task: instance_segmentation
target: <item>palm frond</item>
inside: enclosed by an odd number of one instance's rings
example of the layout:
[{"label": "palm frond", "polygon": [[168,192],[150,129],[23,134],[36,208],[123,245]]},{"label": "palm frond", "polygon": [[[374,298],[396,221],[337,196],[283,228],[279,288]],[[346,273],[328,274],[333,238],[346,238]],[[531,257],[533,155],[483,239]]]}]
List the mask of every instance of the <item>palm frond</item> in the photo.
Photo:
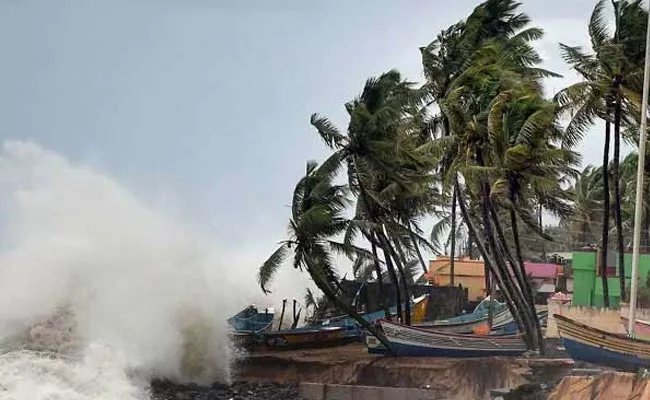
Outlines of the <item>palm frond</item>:
[{"label": "palm frond", "polygon": [[283,242],[280,246],[262,265],[259,269],[257,279],[261,289],[265,293],[272,293],[267,288],[273,277],[285,260],[289,251],[289,242]]}]

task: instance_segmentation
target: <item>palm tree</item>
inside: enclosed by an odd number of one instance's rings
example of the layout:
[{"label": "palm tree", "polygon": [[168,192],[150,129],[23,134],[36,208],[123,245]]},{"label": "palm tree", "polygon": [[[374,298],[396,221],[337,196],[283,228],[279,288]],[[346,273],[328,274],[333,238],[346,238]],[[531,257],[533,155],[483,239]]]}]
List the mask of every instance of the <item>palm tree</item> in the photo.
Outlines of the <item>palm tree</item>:
[{"label": "palm tree", "polygon": [[[421,140],[422,126],[422,94],[413,88],[413,84],[403,80],[397,71],[390,71],[376,78],[372,78],[367,81],[361,95],[346,105],[350,119],[347,135],[342,135],[329,120],[314,114],[311,121],[326,144],[335,151],[335,158],[346,162],[349,186],[357,197],[356,211],[354,221],[346,235],[346,243],[352,243],[359,232],[370,242],[374,249],[381,249],[389,277],[396,289],[396,299],[398,315],[405,315],[406,323],[410,323],[409,287],[405,267],[411,254],[419,258],[426,272],[426,267],[418,246],[433,248],[422,235],[416,220],[428,211],[435,194],[430,185],[432,177],[426,171],[426,164],[416,151]],[[403,314],[401,308],[403,297],[406,310]],[[382,275],[377,268],[378,279]]]},{"label": "palm tree", "polygon": [[353,318],[364,328],[373,334],[385,345],[390,347],[383,334],[358,315],[350,306],[351,301],[346,299],[343,291],[338,291],[338,277],[333,264],[332,253],[346,247],[346,251],[357,251],[364,253],[362,249],[356,249],[331,240],[333,236],[343,233],[347,228],[350,222],[342,215],[349,202],[347,195],[348,187],[333,184],[333,180],[338,170],[338,160],[330,158],[319,169],[315,162],[308,162],[305,176],[297,183],[293,195],[289,228],[289,239],[282,241],[279,248],[263,263],[258,272],[258,281],[261,288],[265,293],[269,292],[267,288],[274,275],[293,251],[293,267],[302,271],[306,270],[316,285],[335,306]]},{"label": "palm tree", "polygon": [[523,87],[541,96],[540,78],[557,75],[536,66],[542,61],[529,42],[542,36],[541,30],[527,27],[529,19],[525,14],[517,13],[518,3],[506,0],[489,0],[476,8],[463,27],[461,48],[465,51],[463,67],[453,79],[443,98],[437,101],[443,115],[447,118],[454,140],[450,150],[451,160],[445,177],[455,182],[459,176],[465,183],[464,187],[458,182],[454,183],[456,195],[476,198],[480,205],[479,219],[482,225],[482,234],[476,231],[477,224],[472,219],[465,198],[457,198],[472,240],[477,246],[486,262],[486,266],[504,293],[513,314],[517,316],[522,330],[526,332],[529,346],[536,348],[540,346],[540,334],[525,276],[512,277],[508,263],[514,268],[519,265],[510,254],[511,250],[505,242],[504,235],[491,195],[491,187],[496,177],[490,166],[493,158],[489,132],[489,115],[498,98],[519,87]]},{"label": "palm tree", "polygon": [[603,206],[603,200],[602,171],[592,166],[586,166],[576,179],[570,191],[573,197],[572,211],[570,215],[566,216],[562,219],[573,236],[573,247],[583,247],[597,242],[597,231],[602,220]]},{"label": "palm tree", "polygon": [[584,53],[581,48],[561,45],[564,59],[583,76],[584,81],[574,84],[560,92],[556,97],[566,110],[574,114],[567,130],[569,143],[574,143],[581,138],[587,127],[593,123],[596,117],[605,120],[605,139],[602,168],[603,172],[603,216],[601,245],[602,249],[600,261],[604,295],[604,306],[609,306],[608,286],[606,272],[610,217],[609,160],[611,124],[614,123],[614,151],[612,169],[614,189],[614,212],[617,235],[617,244],[621,298],[625,299],[624,242],[622,224],[619,171],[620,155],[621,125],[631,123],[624,120],[629,110],[636,110],[640,101],[640,89],[643,73],[642,69],[645,44],[645,27],[647,16],[640,1],[613,1],[615,27],[613,36],[608,30],[605,15],[606,0],[599,0],[595,7],[589,23],[589,30],[594,54]]},{"label": "palm tree", "polygon": [[[440,100],[444,98],[454,78],[462,69],[465,53],[462,43],[464,28],[464,23],[458,23],[441,32],[434,41],[427,46],[420,48],[424,73],[427,80],[423,87],[430,97],[432,102]],[[452,186],[445,188],[444,192],[451,195],[451,207],[448,220],[444,218],[442,223],[435,225],[431,233],[431,239],[436,240],[441,231],[449,226],[450,232],[449,236],[450,254],[450,285],[455,286],[455,259],[457,223],[457,201],[456,192]],[[432,119],[430,126],[435,138],[435,132],[440,129],[443,137],[451,136],[448,119],[442,112],[440,116]],[[445,155],[441,167],[442,175],[448,168],[453,156],[450,152]]]},{"label": "palm tree", "polygon": [[[530,307],[534,308],[533,293],[525,271],[518,224],[518,218],[537,231],[541,236],[545,236],[540,221],[539,225],[535,224],[534,210],[542,207],[542,201],[562,213],[566,213],[569,207],[567,194],[562,187],[568,177],[575,175],[574,167],[579,160],[577,154],[567,149],[558,148],[555,144],[561,140],[563,132],[559,126],[556,104],[543,99],[534,84],[529,87],[523,85],[510,90],[504,91],[494,100],[488,116],[488,129],[490,148],[488,166],[482,169],[495,177],[489,194],[493,204],[508,210],[516,259],[510,258],[509,245],[496,208],[491,210],[497,234],[512,267],[519,284],[523,288]],[[539,335],[538,339],[541,343],[541,330],[537,327]],[[537,199],[537,204],[533,204],[533,199]]]}]

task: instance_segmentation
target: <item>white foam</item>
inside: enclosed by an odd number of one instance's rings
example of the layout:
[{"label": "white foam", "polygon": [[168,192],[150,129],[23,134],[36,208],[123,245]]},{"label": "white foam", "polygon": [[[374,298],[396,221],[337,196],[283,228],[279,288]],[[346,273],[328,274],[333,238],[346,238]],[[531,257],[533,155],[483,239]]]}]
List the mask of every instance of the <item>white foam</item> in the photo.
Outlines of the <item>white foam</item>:
[{"label": "white foam", "polygon": [[[206,271],[218,276],[220,267],[211,240],[142,202],[112,179],[86,166],[73,164],[61,156],[28,142],[6,142],[0,157],[0,345],[15,350],[0,358],[0,399],[139,399],[142,391],[128,379],[124,371],[129,370],[144,378],[158,376],[197,381],[228,380],[230,359],[225,320],[244,304],[237,300],[260,296],[254,282],[206,282]],[[76,361],[48,358],[32,352],[14,352],[22,347],[81,357]],[[110,356],[97,358],[97,351]],[[55,317],[64,310],[65,318]],[[95,343],[108,350],[97,350]],[[120,354],[119,364],[112,357]]]},{"label": "white foam", "polygon": [[84,359],[79,360],[63,358],[59,356],[28,351],[14,351],[0,356],[0,400],[144,400],[149,399],[145,384],[127,376],[124,362],[108,349],[102,346],[92,344],[88,346]]}]

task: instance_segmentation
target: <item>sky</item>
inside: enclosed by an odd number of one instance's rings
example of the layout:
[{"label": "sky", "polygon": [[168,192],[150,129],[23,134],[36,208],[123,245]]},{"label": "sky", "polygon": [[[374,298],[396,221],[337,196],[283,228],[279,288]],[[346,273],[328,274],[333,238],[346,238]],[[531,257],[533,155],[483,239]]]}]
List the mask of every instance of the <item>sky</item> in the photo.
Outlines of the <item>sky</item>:
[{"label": "sky", "polygon": [[[366,79],[395,67],[411,80],[422,81],[418,47],[428,44],[439,31],[469,15],[478,1],[395,0],[273,0],[7,0],[0,2],[0,139],[31,140],[78,163],[88,164],[108,174],[143,198],[159,203],[213,236],[225,253],[244,267],[256,268],[285,234],[292,189],[309,159],[322,160],[328,153],[309,123],[310,113],[317,112],[330,117],[343,129],[346,123],[343,104],[359,93]],[[544,66],[566,76],[548,81],[547,90],[551,93],[577,80],[560,58],[558,43],[588,46],[587,23],[594,0],[524,0],[523,9],[547,34],[537,47],[545,60]],[[599,163],[602,156],[602,130],[595,128],[581,147],[586,163]]]}]

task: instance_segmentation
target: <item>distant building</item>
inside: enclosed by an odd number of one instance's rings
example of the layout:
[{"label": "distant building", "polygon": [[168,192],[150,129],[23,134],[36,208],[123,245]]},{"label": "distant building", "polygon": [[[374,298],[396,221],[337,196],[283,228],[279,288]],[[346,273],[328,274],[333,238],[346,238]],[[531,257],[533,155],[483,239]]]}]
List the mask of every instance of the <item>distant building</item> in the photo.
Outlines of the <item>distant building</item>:
[{"label": "distant building", "polygon": [[[485,283],[484,262],[481,260],[471,260],[467,258],[455,259],[454,266],[454,282],[455,286],[461,285],[468,290],[468,301],[474,301],[481,299],[486,296]],[[445,256],[440,256],[435,260],[431,260],[429,264],[429,270],[426,276],[428,283],[439,286],[449,286],[451,283],[451,277],[450,258]]]},{"label": "distant building", "polygon": [[539,263],[525,262],[524,264],[526,273],[529,278],[534,291],[536,292],[535,301],[538,304],[545,304],[548,298],[555,293],[560,285],[560,279],[563,275],[563,266],[561,265],[550,263]]},{"label": "distant building", "polygon": [[[599,250],[583,250],[574,252],[572,265],[573,271],[573,295],[572,304],[577,305],[602,307],[604,298],[601,274],[601,269],[597,267],[599,263]],[[605,269],[608,283],[608,291],[610,303],[610,307],[617,308],[620,304],[620,283],[618,275],[618,256],[616,251],[610,250],[608,253],[607,265]],[[650,254],[640,254],[639,263],[639,283],[640,287],[645,287],[647,278],[650,271]],[[624,253],[624,259],[626,282],[626,287],[629,288],[631,277],[631,253]]]},{"label": "distant building", "polygon": [[[535,263],[525,262],[526,273],[537,293],[536,302],[542,303],[559,288],[566,290],[566,284],[561,285],[564,272],[563,265],[548,263]],[[468,290],[468,299],[472,302],[486,297],[484,262],[480,260],[472,260],[464,258],[454,260],[454,285],[461,285]],[[451,280],[450,257],[442,256],[435,260],[431,260],[429,270],[425,277],[430,284],[441,286],[450,286]]]}]

